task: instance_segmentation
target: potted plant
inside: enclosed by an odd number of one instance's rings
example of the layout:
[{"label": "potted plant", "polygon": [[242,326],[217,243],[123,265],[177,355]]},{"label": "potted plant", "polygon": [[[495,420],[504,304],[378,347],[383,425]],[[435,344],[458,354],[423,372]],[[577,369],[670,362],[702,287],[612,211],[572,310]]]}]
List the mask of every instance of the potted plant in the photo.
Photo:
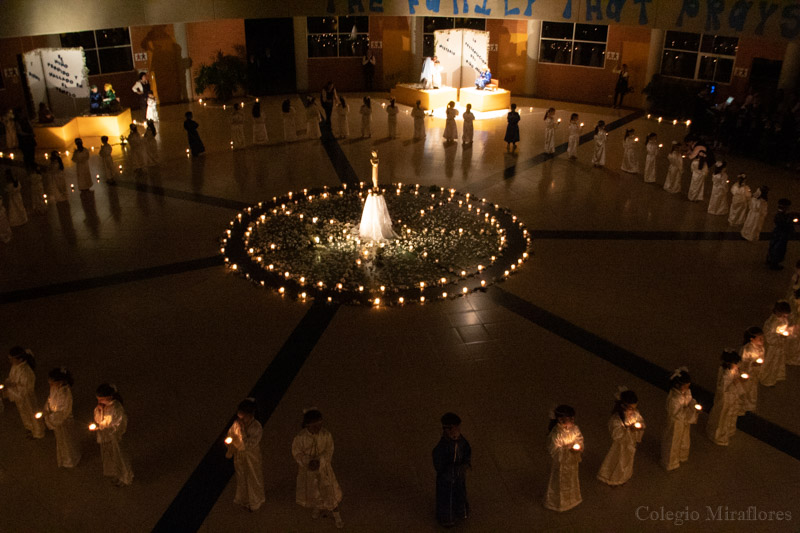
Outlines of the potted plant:
[{"label": "potted plant", "polygon": [[225,55],[221,50],[216,53],[215,59],[211,65],[201,64],[195,79],[195,90],[197,94],[202,94],[208,87],[212,88],[216,98],[222,102],[229,100],[246,81],[246,65],[243,59],[234,55]]}]

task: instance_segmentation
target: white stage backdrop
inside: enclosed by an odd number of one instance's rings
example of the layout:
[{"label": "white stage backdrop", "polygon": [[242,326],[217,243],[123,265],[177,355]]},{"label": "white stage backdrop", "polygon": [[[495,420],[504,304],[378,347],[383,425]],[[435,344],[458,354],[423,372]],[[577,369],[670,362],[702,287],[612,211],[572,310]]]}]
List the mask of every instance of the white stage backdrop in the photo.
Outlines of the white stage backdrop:
[{"label": "white stage backdrop", "polygon": [[[70,48],[68,49],[37,49],[25,54],[26,74],[35,106],[38,110],[38,102],[46,102],[57,117],[74,116],[86,106],[84,99],[88,99],[89,94],[88,81],[88,73],[85,63],[85,56],[82,48]],[[47,97],[43,96],[43,85]]]},{"label": "white stage backdrop", "polygon": [[457,88],[473,86],[478,73],[477,69],[488,63],[489,32],[464,29],[456,29],[452,30],[439,30],[434,33],[436,54],[442,67],[442,80],[444,85]]}]

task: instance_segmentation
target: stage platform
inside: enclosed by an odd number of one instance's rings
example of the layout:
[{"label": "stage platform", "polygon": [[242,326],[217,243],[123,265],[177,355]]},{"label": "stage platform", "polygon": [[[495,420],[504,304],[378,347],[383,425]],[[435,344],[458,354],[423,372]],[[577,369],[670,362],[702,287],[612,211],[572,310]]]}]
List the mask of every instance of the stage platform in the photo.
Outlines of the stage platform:
[{"label": "stage platform", "polygon": [[132,119],[130,109],[126,108],[118,114],[95,115],[75,117],[71,119],[50,124],[34,124],[34,131],[37,144],[40,148],[68,148],[73,144],[75,138],[80,137],[85,139],[92,138],[98,138],[106,134],[111,140],[119,138],[121,134],[127,136]]},{"label": "stage platform", "polygon": [[414,107],[417,100],[421,101],[422,109],[431,110],[441,107],[446,107],[450,101],[458,102],[458,89],[450,87],[445,87],[438,89],[422,89],[420,84],[399,84],[390,91],[397,103]]},{"label": "stage platform", "polygon": [[472,104],[472,108],[477,111],[486,112],[486,111],[505,110],[510,108],[511,100],[509,91],[503,89],[491,90],[479,90],[475,88],[460,88],[459,102],[463,107],[468,103]]}]

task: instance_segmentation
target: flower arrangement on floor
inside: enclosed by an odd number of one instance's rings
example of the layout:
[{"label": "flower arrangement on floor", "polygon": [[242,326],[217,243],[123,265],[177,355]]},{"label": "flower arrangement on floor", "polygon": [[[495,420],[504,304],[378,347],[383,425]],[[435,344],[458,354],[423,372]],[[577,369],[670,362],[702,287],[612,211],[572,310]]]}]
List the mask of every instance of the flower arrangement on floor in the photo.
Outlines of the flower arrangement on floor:
[{"label": "flower arrangement on floor", "polygon": [[251,206],[237,215],[221,240],[221,248],[227,267],[258,285],[276,289],[282,296],[331,302],[363,304],[375,306],[404,304],[450,298],[484,289],[489,285],[512,274],[529,256],[530,236],[524,225],[506,210],[483,199],[435,186],[393,184],[381,189],[393,219],[397,238],[379,242],[362,240],[359,236],[359,223],[365,199],[370,192],[363,182],[356,186],[305,190]]}]

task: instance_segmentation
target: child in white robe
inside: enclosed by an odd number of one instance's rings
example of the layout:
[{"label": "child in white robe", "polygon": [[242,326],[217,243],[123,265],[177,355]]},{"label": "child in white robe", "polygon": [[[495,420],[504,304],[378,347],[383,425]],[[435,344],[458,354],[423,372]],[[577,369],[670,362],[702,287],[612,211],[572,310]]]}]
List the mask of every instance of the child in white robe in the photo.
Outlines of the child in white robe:
[{"label": "child in white robe", "polygon": [[73,468],[79,463],[81,456],[80,448],[75,433],[73,413],[73,399],[71,389],[74,381],[71,374],[65,367],[52,369],[48,374],[48,379],[50,387],[50,391],[48,399],[43,410],[43,418],[47,428],[53,430],[56,442],[57,462],[58,467]]},{"label": "child in white robe", "polygon": [[741,410],[741,402],[745,392],[743,384],[750,377],[739,370],[740,357],[737,352],[725,350],[722,355],[722,364],[719,369],[713,407],[711,411],[706,429],[708,437],[716,444],[722,446],[727,446],[736,431],[736,422]]},{"label": "child in white robe", "polygon": [[605,166],[606,154],[607,133],[605,127],[605,122],[601,120],[596,125],[594,137],[594,148],[592,161],[593,167],[601,167]]},{"label": "child in white robe", "polygon": [[749,411],[752,412],[756,411],[758,388],[758,383],[760,379],[760,373],[764,362],[765,352],[765,339],[763,331],[760,327],[754,326],[745,331],[744,336],[744,343],[741,349],[741,358],[740,367],[741,371],[748,374],[751,377],[743,383],[745,394],[742,398],[740,414],[744,414]]},{"label": "child in white robe", "polygon": [[582,127],[582,124],[579,124],[579,115],[576,113],[572,113],[570,117],[570,122],[568,128],[568,146],[567,151],[569,159],[577,159],[577,151],[579,144]]},{"label": "child in white robe", "polygon": [[548,451],[551,457],[551,463],[550,476],[543,506],[551,510],[561,512],[574,508],[582,502],[579,478],[579,465],[581,461],[584,445],[584,441],[581,431],[574,421],[576,411],[569,405],[558,405],[551,415],[550,430],[548,438]]},{"label": "child in white robe", "polygon": [[635,137],[635,130],[631,128],[632,129],[626,129],[623,141],[623,159],[621,169],[623,172],[632,173],[639,173],[639,162],[636,156],[636,147],[638,138]]},{"label": "child in white robe", "polygon": [[159,121],[158,104],[154,94],[152,91],[148,91],[147,96],[146,105],[146,121],[151,121],[157,122]]},{"label": "child in white robe", "polygon": [[337,138],[346,139],[349,135],[349,125],[348,116],[350,109],[345,98],[344,97],[340,97],[335,108],[337,120],[336,122],[337,130]]},{"label": "child in white robe", "polygon": [[726,165],[723,161],[717,161],[714,167],[714,171],[712,175],[712,190],[707,213],[714,215],[725,215],[729,213],[728,200],[728,176],[725,169]]},{"label": "child in white robe", "polygon": [[7,398],[16,405],[21,420],[24,427],[29,433],[28,438],[40,439],[44,437],[45,432],[42,420],[35,417],[35,410],[38,403],[35,393],[35,376],[34,371],[36,364],[33,354],[30,350],[18,346],[10,348],[9,359],[11,366],[9,374],[4,384],[4,391]]},{"label": "child in white robe", "polygon": [[673,372],[670,379],[670,389],[666,403],[667,417],[665,429],[662,437],[661,452],[661,465],[668,471],[677,469],[681,463],[688,460],[690,448],[690,431],[691,425],[696,423],[700,407],[693,397],[690,389],[691,379],[687,367],[681,367]]},{"label": "child in white robe", "polygon": [[256,101],[253,105],[251,113],[253,120],[253,143],[261,145],[269,143],[268,133],[267,132],[265,118],[262,114],[261,109],[260,102]]},{"label": "child in white robe", "polygon": [[127,138],[130,151],[130,162],[135,172],[144,169],[146,162],[146,150],[145,141],[139,133],[137,126],[131,123],[129,136]]},{"label": "child in white robe", "polygon": [[656,183],[656,161],[659,147],[656,133],[652,132],[646,137],[645,145],[646,147],[646,155],[643,178],[645,183]]},{"label": "child in white robe", "polygon": [[36,168],[29,174],[29,178],[31,185],[31,205],[33,213],[39,215],[45,214],[47,210],[47,206],[45,199],[44,185],[42,176]]},{"label": "child in white robe", "polygon": [[76,148],[71,159],[76,166],[76,177],[79,190],[83,191],[91,189],[93,182],[89,165],[90,153],[84,146],[82,138],[76,138],[75,141]]},{"label": "child in white robe", "polygon": [[157,134],[154,121],[148,121],[147,126],[145,130],[144,137],[146,164],[149,168],[158,164],[158,146],[156,138]]},{"label": "child in white robe", "polygon": [[546,112],[544,118],[545,125],[544,148],[544,153],[553,155],[555,152],[555,133],[557,125],[561,122],[556,122],[555,115],[555,108],[550,107]]},{"label": "child in white robe", "polygon": [[58,202],[68,201],[66,180],[64,174],[64,167],[63,162],[58,152],[54,150],[49,153],[49,163],[47,171],[48,183],[48,196]]},{"label": "child in white robe", "polygon": [[760,384],[772,388],[777,382],[786,380],[786,350],[789,336],[793,333],[793,329],[789,322],[791,311],[790,305],[784,301],[779,301],[774,305],[772,313],[763,326],[765,345],[764,363],[760,373]]},{"label": "child in white robe", "polygon": [[361,138],[367,138],[371,137],[371,116],[372,118],[371,100],[369,96],[364,96],[362,106],[360,107],[361,121]]},{"label": "child in white robe", "polygon": [[282,104],[282,117],[284,137],[284,141],[287,142],[295,141],[297,138],[296,113],[289,99],[285,99]]},{"label": "child in white robe", "polygon": [[612,445],[601,465],[597,478],[608,485],[617,486],[626,483],[632,476],[635,456],[637,445],[641,442],[645,427],[644,421],[637,409],[638,397],[634,392],[621,387],[617,397],[613,413],[608,423],[608,428],[612,438]]},{"label": "child in white robe", "polygon": [[105,182],[112,184],[116,183],[115,180],[114,166],[112,156],[112,148],[108,141],[108,136],[101,136],[101,146],[99,153],[105,177]]},{"label": "child in white robe", "polygon": [[296,502],[301,506],[312,509],[312,517],[317,519],[323,511],[331,511],[335,520],[336,528],[344,527],[338,507],[342,497],[342,493],[332,468],[331,463],[334,446],[331,434],[322,427],[322,414],[315,408],[304,411],[302,430],[294,439],[292,445],[292,454],[298,466],[296,493]]},{"label": "child in white robe", "polygon": [[421,101],[419,100],[415,103],[415,107],[411,111],[411,115],[414,121],[414,130],[413,139],[415,140],[425,138],[426,134],[425,133],[424,123],[425,111],[421,107]]},{"label": "child in white robe", "polygon": [[[13,234],[8,219],[5,207],[0,200],[0,241],[7,244],[12,240]],[[0,412],[2,412],[2,403],[0,400]]]},{"label": "child in white robe", "polygon": [[471,111],[472,107],[471,103],[467,103],[465,111],[462,116],[463,120],[462,143],[464,145],[473,145],[474,129],[475,114]]},{"label": "child in white robe", "polygon": [[262,437],[262,426],[259,421],[255,419],[256,411],[256,404],[253,399],[249,398],[240,403],[237,409],[237,418],[229,429],[225,441],[228,448],[226,457],[233,458],[237,485],[234,502],[251,511],[255,511],[261,507],[265,500],[260,442]]},{"label": "child in white robe", "polygon": [[749,205],[752,195],[750,188],[746,183],[746,174],[742,173],[737,176],[737,180],[731,187],[730,191],[732,196],[728,219],[729,225],[741,225],[745,223]]},{"label": "child in white robe", "polygon": [[231,132],[231,147],[235,149],[245,148],[246,144],[244,129],[244,116],[240,104],[235,104],[230,118]]},{"label": "child in white robe", "polygon": [[21,184],[12,173],[11,169],[6,168],[6,186],[5,186],[8,202],[8,218],[9,224],[13,227],[22,226],[28,222],[27,212],[25,209],[21,193]]},{"label": "child in white robe", "polygon": [[691,201],[702,201],[704,198],[704,191],[705,181],[708,174],[708,164],[703,151],[698,156],[693,159],[690,166],[691,174],[691,179],[688,194],[688,199]]},{"label": "child in white robe", "polygon": [[128,418],[123,406],[121,397],[116,387],[109,384],[103,384],[98,387],[96,394],[98,404],[94,410],[94,430],[97,434],[97,441],[100,445],[104,476],[113,478],[112,483],[117,486],[129,486],[134,478],[129,458],[122,446],[122,439],[127,429]]},{"label": "child in white robe", "polygon": [[387,116],[388,134],[389,138],[393,139],[397,137],[397,117],[399,110],[397,106],[394,98],[391,98],[389,104],[386,108]]},{"label": "child in white robe", "polygon": [[684,158],[681,152],[681,145],[675,141],[673,141],[671,150],[668,156],[669,166],[665,181],[663,186],[664,190],[670,193],[679,193],[681,190],[681,182],[683,171],[683,164]]},{"label": "child in white robe", "polygon": [[759,240],[762,227],[767,214],[767,206],[769,188],[766,186],[760,186],[752,195],[749,205],[749,210],[745,219],[741,232],[742,237],[749,241],[754,242]]},{"label": "child in white robe", "polygon": [[458,132],[455,120],[456,116],[458,116],[459,112],[455,107],[455,101],[450,101],[447,106],[445,127],[443,135],[445,142],[450,143],[454,142],[454,140],[458,138]]}]

